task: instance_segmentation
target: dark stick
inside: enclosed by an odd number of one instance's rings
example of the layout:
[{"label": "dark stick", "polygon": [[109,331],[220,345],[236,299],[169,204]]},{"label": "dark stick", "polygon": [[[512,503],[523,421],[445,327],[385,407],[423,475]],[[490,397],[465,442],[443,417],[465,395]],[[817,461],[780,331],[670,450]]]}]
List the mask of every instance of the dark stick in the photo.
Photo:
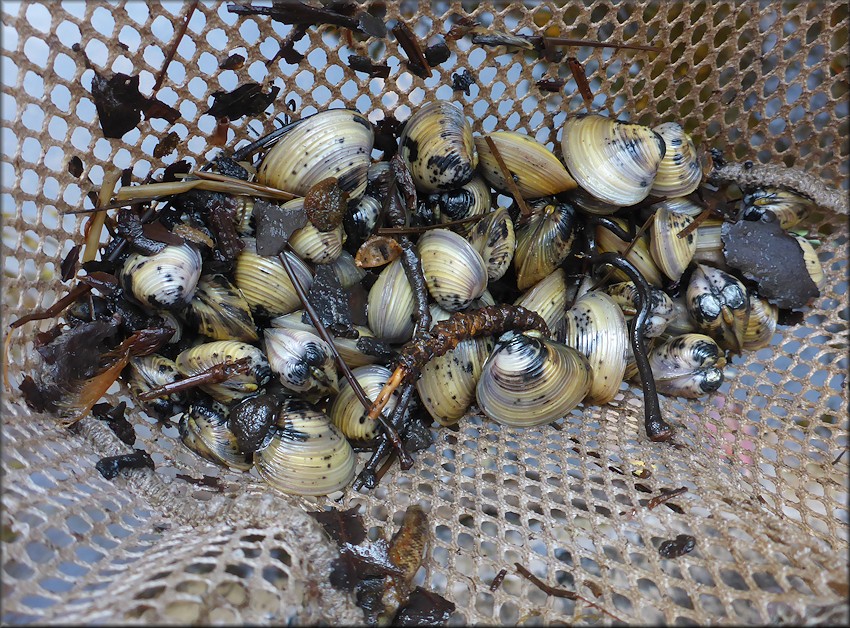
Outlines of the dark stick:
[{"label": "dark stick", "polygon": [[[595,216],[589,220],[589,224],[603,226],[623,241],[628,241],[628,244],[620,255],[625,259],[636,245],[641,235],[647,230],[654,220],[655,215],[653,212],[636,232],[630,223],[630,231],[628,232],[621,228],[618,223],[604,216]],[[592,285],[590,290],[595,290],[599,287],[607,282],[613,275],[614,270],[609,270],[603,277]]]},{"label": "dark stick", "polygon": [[489,587],[489,590],[492,592],[497,590],[501,585],[507,573],[507,569],[501,569],[494,578]]},{"label": "dark stick", "polygon": [[424,79],[429,78],[431,74],[431,68],[419,44],[417,37],[406,23],[399,19],[397,24],[393,27],[392,32],[408,59],[408,66],[411,71],[418,76]]},{"label": "dark stick", "polygon": [[662,504],[672,498],[688,491],[687,487],[680,487],[680,488],[667,491],[649,500],[646,507],[650,510]]},{"label": "dark stick", "polygon": [[608,48],[623,49],[640,50],[654,52],[663,52],[663,48],[643,45],[629,44],[613,44],[583,40],[579,40],[559,37],[544,37],[547,45],[560,46],[583,46],[601,48]]},{"label": "dark stick", "polygon": [[645,431],[653,442],[665,441],[671,438],[673,434],[672,427],[664,421],[661,415],[660,404],[652,372],[643,341],[643,329],[651,310],[650,286],[640,272],[629,262],[618,254],[614,253],[595,254],[595,242],[592,246],[592,263],[597,266],[610,265],[626,273],[637,287],[638,314],[629,321],[630,339],[644,394],[645,420]]},{"label": "dark stick", "polygon": [[[361,404],[368,410],[372,407],[372,403],[368,398],[363,389],[349,367],[340,356],[329,333],[322,322],[319,316],[308,300],[307,295],[285,254],[280,252],[278,256],[286,272],[309,316],[313,325],[316,329],[318,334],[329,346],[334,356],[336,362]],[[390,439],[401,460],[408,461],[412,466],[412,460],[404,448],[398,433],[381,413],[377,418],[385,433]]]},{"label": "dark stick", "polygon": [[694,219],[690,224],[677,233],[677,238],[685,238],[694,231],[708,218],[715,212],[711,207],[707,207],[698,215]]},{"label": "dark stick", "polygon": [[228,362],[217,364],[195,375],[157,387],[138,395],[139,401],[148,401],[174,393],[179,392],[207,384],[217,384],[225,381],[234,375],[247,372],[250,366],[250,359],[242,358],[233,362]]},{"label": "dark stick", "polygon": [[584,67],[576,57],[567,57],[568,66],[573,77],[575,79],[578,90],[583,99],[588,113],[592,113],[593,96],[586,74]]},{"label": "dark stick", "polygon": [[165,58],[163,66],[159,72],[152,91],[152,97],[155,95],[163,83],[167,69],[172,61],[178,46],[184,36],[192,16],[197,7],[199,0],[193,0],[189,6],[185,15],[183,21]]},{"label": "dark stick", "polygon": [[600,606],[593,602],[574,592],[565,589],[553,587],[544,582],[535,576],[527,569],[519,563],[514,563],[518,573],[527,579],[540,589],[549,595],[556,597],[582,601],[617,621],[625,623],[625,621],[609,612]]},{"label": "dark stick", "polygon": [[386,235],[409,234],[423,233],[438,228],[447,228],[461,225],[480,220],[484,216],[480,215],[477,215],[443,223],[437,223],[432,225],[428,225],[405,227],[382,227],[375,230],[376,235]]}]

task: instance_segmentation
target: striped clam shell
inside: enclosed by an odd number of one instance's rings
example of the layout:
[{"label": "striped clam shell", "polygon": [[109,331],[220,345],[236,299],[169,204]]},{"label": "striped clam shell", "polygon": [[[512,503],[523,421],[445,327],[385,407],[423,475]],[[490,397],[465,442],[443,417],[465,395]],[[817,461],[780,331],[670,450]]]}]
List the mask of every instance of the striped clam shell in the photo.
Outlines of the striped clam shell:
[{"label": "striped clam shell", "polygon": [[[476,175],[468,182],[458,189],[432,194],[428,199],[434,210],[435,217],[439,223],[444,223],[461,220],[486,214],[491,208],[491,198],[490,187],[482,177]],[[470,223],[456,226],[459,233],[466,235],[470,228]]]},{"label": "striped clam shell", "polygon": [[487,268],[481,256],[468,241],[459,235],[446,229],[433,229],[421,236],[417,245],[424,277],[430,294],[441,307],[452,312],[464,309],[486,289],[488,280]]},{"label": "striped clam shell", "polygon": [[786,230],[792,228],[808,217],[815,206],[813,202],[792,192],[778,188],[767,187],[753,190],[744,195],[742,199],[744,207],[743,212],[748,218],[760,216],[766,211],[772,211],[778,220],[781,227]]},{"label": "striped clam shell", "polygon": [[690,314],[702,332],[712,337],[720,347],[737,353],[741,352],[744,332],[746,328],[749,314],[749,301],[747,289],[737,278],[721,270],[702,264],[697,264],[691,276],[686,293],[686,303]]},{"label": "striped clam shell", "polygon": [[691,138],[678,123],[668,122],[656,126],[651,129],[663,138],[666,148],[650,192],[654,196],[677,197],[685,196],[695,191],[701,182],[703,174],[698,153],[695,145]]},{"label": "striped clam shell", "polygon": [[513,258],[516,246],[516,237],[513,223],[505,207],[500,207],[488,213],[471,228],[467,235],[467,239],[473,247],[481,256],[485,263],[489,281],[495,281],[501,278],[508,269]]},{"label": "striped clam shell", "polygon": [[234,341],[214,341],[189,348],[180,353],[175,360],[178,370],[185,377],[197,375],[216,365],[248,358],[249,366],[248,372],[235,374],[222,383],[214,384],[205,384],[199,387],[219,402],[226,403],[243,398],[256,391],[271,379],[271,370],[266,357],[261,350],[247,343]]},{"label": "striped clam shell", "polygon": [[368,325],[377,337],[389,342],[406,342],[413,335],[415,303],[413,292],[399,258],[383,268],[369,292],[367,314]]},{"label": "striped clam shell", "polygon": [[288,398],[281,401],[276,425],[270,430],[266,446],[255,452],[253,456],[254,464],[261,478],[272,487],[286,494],[295,495],[327,495],[343,489],[354,479],[356,455],[341,431],[332,423],[327,415],[304,401],[294,398]]},{"label": "striped clam shell", "polygon": [[750,294],[750,312],[743,338],[743,349],[751,351],[759,349],[769,345],[776,331],[778,320],[778,307],[754,294]]},{"label": "striped clam shell", "polygon": [[457,189],[469,181],[474,174],[478,159],[470,125],[461,109],[450,102],[444,101],[434,101],[419,108],[407,121],[399,138],[399,152],[406,162],[418,190],[428,193]]},{"label": "striped clam shell", "polygon": [[244,471],[248,470],[253,466],[250,456],[240,452],[236,438],[228,426],[225,409],[219,404],[206,405],[192,404],[180,417],[178,427],[181,440],[186,447],[205,458],[217,464]]},{"label": "striped clam shell", "polygon": [[514,427],[530,427],[547,423],[564,416],[579,404],[589,392],[592,379],[591,367],[586,358],[574,349],[561,343],[543,338],[538,333],[509,331],[499,338],[493,351],[484,366],[476,388],[476,397],[479,408],[490,418],[499,423]]},{"label": "striped clam shell", "polygon": [[521,290],[527,289],[554,271],[569,254],[575,237],[574,228],[576,211],[571,205],[564,203],[541,201],[529,219],[516,230],[516,247],[513,260],[517,278],[517,287]]},{"label": "striped clam shell", "polygon": [[[665,331],[675,315],[673,301],[665,292],[656,288],[650,288],[650,313],[644,324],[643,334],[647,339],[659,336]],[[622,311],[628,323],[638,312],[636,304],[638,297],[637,289],[632,281],[611,284],[603,288],[604,292],[613,298]]]},{"label": "striped clam shell", "polygon": [[[128,370],[129,374],[127,380],[129,388],[135,399],[139,395],[155,388],[177,381],[180,377],[176,364],[171,360],[158,354],[152,354],[145,356],[137,356],[130,359]],[[167,396],[144,402],[137,402],[146,410],[161,418],[170,417],[181,410],[180,406],[185,402],[185,395],[181,393],[174,393]]]},{"label": "striped clam shell", "polygon": [[645,199],[649,194],[666,149],[664,139],[649,127],[628,123],[594,114],[581,114],[567,119],[563,129],[562,142],[562,152],[567,169],[582,188],[598,199],[616,206],[631,206]]},{"label": "striped clam shell", "polygon": [[629,343],[627,326],[623,313],[613,298],[603,292],[593,291],[580,296],[565,315],[563,335],[558,338],[567,345],[574,348],[587,358],[592,370],[593,376],[590,390],[586,398],[587,403],[604,404],[614,399],[623,380],[626,367],[627,348]]},{"label": "striped clam shell", "polygon": [[656,344],[649,352],[648,356],[658,392],[663,394],[691,398],[696,398],[717,390],[723,382],[724,377],[722,368],[725,364],[725,359],[720,348],[711,337],[701,334],[686,334],[666,339]]},{"label": "striped clam shell", "polygon": [[514,177],[517,188],[524,199],[531,199],[558,194],[576,188],[577,184],[563,165],[551,151],[534,139],[524,134],[510,131],[498,131],[474,139],[479,158],[479,170],[490,185],[504,193],[511,193],[500,167],[487,142],[487,136],[493,141],[507,168]]},{"label": "striped clam shell", "polygon": [[[301,301],[282,264],[277,258],[260,256],[256,252],[256,241],[252,238],[244,238],[245,248],[238,254],[234,272],[234,281],[248,303],[253,314],[263,317],[278,316],[292,311],[301,306]],[[304,289],[309,290],[313,280],[311,270],[295,255],[287,250],[285,254],[292,265]]]},{"label": "striped clam shell", "polygon": [[517,298],[514,304],[535,312],[541,316],[552,334],[562,326],[567,308],[568,293],[566,283],[566,274],[562,268],[557,268]]},{"label": "striped clam shell", "polygon": [[136,253],[131,253],[126,260],[121,272],[122,285],[142,304],[154,309],[174,310],[183,308],[192,298],[201,274],[202,266],[201,256],[196,247],[188,243],[177,246],[173,245],[167,246],[154,255],[146,256]]},{"label": "striped clam shell", "polygon": [[215,340],[236,340],[246,342],[254,342],[259,339],[249,306],[241,292],[224,276],[219,274],[203,275],[198,283],[195,293],[185,312],[187,322],[196,328],[200,334]]},{"label": "striped clam shell", "polygon": [[[379,361],[377,357],[363,352],[358,347],[358,338],[333,337],[333,342],[340,356],[349,367],[354,368]],[[302,317],[304,310],[296,311],[270,320],[271,327],[304,331],[316,333],[315,327],[308,323],[304,323]],[[355,325],[354,329],[358,332],[359,337],[368,338],[376,337],[368,327]]]},{"label": "striped clam shell", "polygon": [[264,332],[266,354],[272,371],[278,374],[282,385],[287,389],[302,396],[309,401],[315,402],[322,397],[336,393],[338,389],[338,380],[332,350],[326,342],[312,332],[278,328],[267,328]]},{"label": "striped clam shell", "polygon": [[[363,442],[372,441],[380,431],[379,421],[366,418],[368,413],[355,394],[347,380],[343,380],[340,385],[340,391],[334,400],[329,410],[329,415],[334,425],[338,427],[346,437],[354,441]],[[378,395],[393,373],[387,368],[380,365],[368,365],[353,369],[352,373],[363,389],[367,398],[372,400],[376,399]],[[387,417],[391,414],[397,402],[398,393],[394,392],[383,412]]]},{"label": "striped clam shell", "polygon": [[[317,264],[328,264],[334,262],[340,255],[345,239],[345,233],[341,224],[331,230],[323,232],[318,230],[309,220],[304,226],[296,230],[290,235],[288,243],[292,250],[303,260]],[[282,207],[286,210],[297,210],[303,208],[304,198],[298,198],[285,203]]]},{"label": "striped clam shell", "polygon": [[693,223],[693,219],[688,215],[675,213],[665,208],[660,208],[655,211],[650,233],[650,253],[658,268],[671,280],[676,281],[681,277],[693,258],[697,248],[698,232],[692,232],[680,238],[678,234]]},{"label": "striped clam shell", "polygon": [[[434,357],[422,368],[420,377],[415,384],[422,403],[429,414],[439,423],[445,426],[455,424],[464,416],[475,397],[475,389],[483,366],[494,345],[492,338],[464,339],[452,350],[441,356]],[[430,306],[432,323],[448,319],[451,313],[434,304]]]},{"label": "striped clam shell", "polygon": [[[662,275],[652,256],[649,247],[649,237],[644,233],[638,239],[625,258],[638,269],[650,285],[661,288],[663,284]],[[600,226],[596,230],[596,239],[599,252],[616,252],[622,254],[631,244],[622,240],[607,228]],[[617,281],[629,281],[628,276],[618,269],[612,272]],[[627,224],[621,219],[612,217],[612,220],[625,230]]]},{"label": "striped clam shell", "polygon": [[357,198],[365,191],[374,137],[372,126],[366,117],[355,111],[344,109],[332,109],[317,113],[298,122],[269,150],[257,171],[257,179],[260,184],[282,189],[302,197],[316,184],[329,177],[337,178],[341,189],[348,192],[350,198]]}]

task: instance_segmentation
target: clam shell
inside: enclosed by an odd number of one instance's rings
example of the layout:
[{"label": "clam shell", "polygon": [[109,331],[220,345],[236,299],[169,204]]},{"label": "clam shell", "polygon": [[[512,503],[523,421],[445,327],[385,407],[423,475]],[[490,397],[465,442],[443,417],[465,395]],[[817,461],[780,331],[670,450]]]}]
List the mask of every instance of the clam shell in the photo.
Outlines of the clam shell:
[{"label": "clam shell", "polygon": [[[290,235],[288,243],[292,250],[303,260],[317,264],[329,264],[336,260],[340,254],[345,240],[345,233],[341,224],[331,230],[323,232],[318,230],[309,220],[304,226],[296,230]],[[285,203],[282,207],[286,210],[295,210],[303,208],[304,198],[298,198]]]},{"label": "clam shell", "polygon": [[701,182],[703,174],[698,153],[695,145],[691,138],[678,123],[669,122],[655,126],[652,130],[662,137],[665,143],[666,149],[658,169],[650,194],[658,196],[675,197],[685,196],[695,191]]},{"label": "clam shell", "polygon": [[256,391],[268,382],[271,376],[271,371],[268,361],[261,350],[244,342],[230,341],[216,341],[189,348],[179,354],[175,360],[178,370],[185,377],[197,375],[216,365],[236,361],[242,358],[248,358],[250,366],[246,373],[238,373],[222,383],[214,384],[205,384],[199,387],[219,402],[226,403],[243,398]]},{"label": "clam shell", "polygon": [[249,306],[239,289],[233,285],[221,274],[201,276],[194,295],[185,313],[187,322],[196,328],[198,333],[215,340],[236,340],[246,342],[254,342],[259,339]]},{"label": "clam shell", "polygon": [[500,207],[492,212],[486,214],[481,220],[477,221],[467,234],[467,238],[471,245],[481,256],[485,263],[489,281],[495,281],[503,277],[513,258],[516,245],[516,238],[513,223],[505,208]]},{"label": "clam shell", "polygon": [[563,325],[567,307],[567,300],[568,296],[566,284],[566,276],[563,269],[558,268],[529,289],[516,300],[514,304],[535,312],[543,318],[552,334]]},{"label": "clam shell", "polygon": [[475,139],[475,144],[479,157],[479,170],[490,185],[507,195],[511,193],[501,169],[486,140],[487,136],[492,139],[507,168],[514,177],[518,189],[523,199],[531,199],[558,194],[576,188],[577,184],[554,154],[548,149],[531,137],[520,133],[508,131],[498,131]]},{"label": "clam shell", "polygon": [[697,247],[698,234],[694,231],[683,237],[678,237],[678,233],[692,224],[693,220],[689,215],[674,213],[664,208],[659,208],[655,213],[650,232],[650,252],[658,268],[669,278],[677,282],[693,258]]},{"label": "clam shell", "polygon": [[[475,389],[484,363],[492,350],[494,344],[492,338],[480,338],[461,341],[455,348],[444,355],[432,358],[422,369],[420,377],[415,383],[422,404],[431,416],[440,424],[446,426],[456,424],[465,414],[475,397]],[[448,319],[451,313],[433,304],[431,308],[432,323]]]},{"label": "clam shell", "polygon": [[152,354],[146,356],[132,357],[129,364],[127,382],[130,390],[137,402],[146,410],[160,418],[170,417],[181,410],[181,406],[185,401],[185,395],[181,393],[176,393],[145,402],[139,402],[137,396],[147,391],[174,382],[181,378],[175,362],[158,354]]},{"label": "clam shell", "polygon": [[593,373],[591,388],[585,400],[590,404],[604,404],[614,399],[623,380],[626,367],[627,346],[629,342],[627,325],[623,313],[613,298],[603,292],[593,291],[582,295],[566,313],[564,324],[564,334],[558,338],[567,345],[574,348],[587,358]]},{"label": "clam shell", "polygon": [[[667,294],[656,288],[651,288],[650,294],[651,304],[650,314],[644,325],[643,335],[647,338],[659,337],[665,331],[675,315],[673,301]],[[604,292],[613,298],[623,313],[627,323],[636,315],[638,310],[636,303],[638,297],[637,290],[632,281],[615,283],[603,288]]]},{"label": "clam shell", "polygon": [[339,255],[331,264],[331,266],[341,286],[344,290],[348,289],[361,282],[366,275],[366,271],[355,264],[355,259],[348,251],[342,250]]},{"label": "clam shell", "polygon": [[[652,257],[649,247],[649,238],[644,233],[624,258],[632,263],[647,281],[651,285],[659,288],[663,286],[663,282],[661,273]],[[622,240],[609,230],[601,226],[596,229],[597,246],[600,252],[616,252],[621,254],[628,248],[629,243]],[[618,269],[612,272],[617,281],[628,281],[629,277]],[[611,218],[618,224],[625,230],[626,222],[618,218]]]},{"label": "clam shell", "polygon": [[721,270],[698,263],[692,274],[687,288],[686,299],[688,310],[700,330],[710,336],[723,348],[740,353],[749,314],[749,300],[747,290],[743,284],[733,276]]},{"label": "clam shell", "polygon": [[823,287],[825,282],[825,277],[821,263],[816,252],[809,241],[804,237],[795,234],[791,234],[797,241],[802,249],[804,262],[807,270],[813,282],[820,291]]},{"label": "clam shell", "polygon": [[649,206],[651,210],[665,209],[677,214],[684,214],[694,218],[703,212],[704,207],[696,203],[689,198],[685,197],[670,197]]},{"label": "clam shell", "polygon": [[188,449],[217,464],[244,471],[248,470],[253,466],[250,455],[246,455],[240,452],[236,438],[227,425],[226,413],[219,407],[209,407],[193,403],[180,417],[178,428],[181,440]]},{"label": "clam shell", "polygon": [[[263,317],[278,316],[292,311],[301,306],[301,302],[281,262],[275,257],[265,257],[257,255],[255,239],[244,237],[245,247],[237,257],[234,273],[234,282],[241,291],[254,314]],[[311,271],[297,256],[287,251],[286,254],[293,267],[298,278],[305,290],[309,290],[313,280]]]},{"label": "clam shell", "polygon": [[338,380],[332,350],[326,342],[312,332],[277,328],[268,328],[264,332],[266,354],[272,371],[279,375],[281,384],[288,390],[300,394],[309,401],[315,402],[322,397],[336,393],[338,389]]},{"label": "clam shell", "polygon": [[[360,350],[357,343],[358,338],[333,337],[333,343],[344,362],[352,368],[379,361],[377,357],[365,353]],[[310,324],[303,322],[302,315],[305,310],[296,311],[273,319],[269,323],[276,328],[289,329],[316,333],[315,328]],[[364,326],[354,326],[360,337],[374,338],[375,336],[370,329]]]},{"label": "clam shell", "polygon": [[728,270],[723,249],[721,232],[722,228],[723,220],[709,218],[699,225],[696,230],[696,248],[693,260],[695,262],[711,265],[722,270]]},{"label": "clam shell", "polygon": [[514,266],[517,278],[517,287],[521,290],[527,289],[554,271],[569,254],[574,240],[575,210],[569,204],[545,202],[541,211],[537,208],[528,220],[516,229],[516,249],[514,253]]},{"label": "clam shell", "polygon": [[444,229],[433,229],[421,236],[417,245],[424,277],[430,294],[441,307],[452,312],[464,309],[486,289],[488,279],[487,268],[481,256],[468,241],[454,232]]},{"label": "clam shell", "polygon": [[389,342],[406,342],[413,335],[415,304],[413,293],[399,258],[386,266],[381,272],[369,292],[368,299],[367,319],[369,328],[380,338]]},{"label": "clam shell", "polygon": [[696,398],[718,389],[723,382],[723,373],[722,368],[726,363],[720,348],[711,338],[702,334],[686,334],[658,342],[649,352],[648,356],[658,392],[664,394],[692,398]]},{"label": "clam shell", "polygon": [[[490,189],[486,181],[481,177],[476,175],[468,182],[458,189],[430,195],[427,202],[432,206],[436,218],[439,223],[446,223],[486,214],[491,208],[491,196]],[[471,228],[470,224],[463,224],[455,227],[461,235],[466,235]]]},{"label": "clam shell", "polygon": [[300,121],[270,149],[257,170],[257,179],[260,184],[282,189],[302,197],[317,183],[329,177],[337,178],[341,189],[348,192],[350,198],[358,198],[365,191],[374,138],[372,126],[365,116],[355,111],[343,109],[333,109],[320,112]]},{"label": "clam shell", "polygon": [[598,199],[617,206],[628,206],[636,204],[648,196],[666,150],[664,139],[651,129],[641,125],[631,124],[593,114],[569,117],[564,126],[562,138],[562,152],[567,169],[582,188]]},{"label": "clam shell", "polygon": [[[346,437],[354,441],[364,442],[373,440],[381,429],[378,421],[367,418],[368,411],[364,408],[346,379],[340,383],[340,391],[334,400],[329,410],[329,415],[333,424],[337,426]],[[378,365],[368,365],[353,369],[352,373],[363,389],[367,397],[371,400],[375,400],[392,374],[388,368]],[[394,392],[383,412],[387,417],[391,414],[397,402],[398,395]]]},{"label": "clam shell", "polygon": [[368,194],[364,194],[355,204],[349,204],[349,208],[343,219],[343,225],[347,235],[356,246],[362,244],[374,231],[382,207],[380,201]]},{"label": "clam shell", "polygon": [[775,214],[781,227],[786,230],[795,226],[809,216],[815,205],[812,201],[791,192],[777,188],[768,187],[754,190],[744,195],[742,200],[744,207],[744,215],[753,214],[759,216],[769,210]]},{"label": "clam shell", "polygon": [[476,397],[479,408],[489,417],[499,423],[514,427],[530,427],[547,423],[564,416],[579,404],[589,392],[592,379],[591,367],[586,358],[574,349],[556,341],[544,339],[534,332],[509,331],[501,336],[484,366],[476,388]]},{"label": "clam shell", "polygon": [[407,163],[417,189],[427,193],[457,189],[469,181],[473,176],[478,160],[470,125],[461,109],[446,101],[435,101],[421,107],[408,119],[399,138],[400,153]]},{"label": "clam shell", "polygon": [[277,426],[271,429],[268,444],[253,455],[255,466],[261,478],[272,487],[286,494],[299,495],[326,495],[344,488],[353,480],[356,460],[355,454],[345,437],[323,412],[298,399],[285,399],[281,403]]},{"label": "clam shell", "polygon": [[192,298],[201,273],[202,265],[201,256],[196,247],[188,243],[177,246],[166,246],[159,252],[150,256],[145,256],[138,253],[131,253],[127,258],[121,272],[121,279],[124,286],[140,303],[153,309],[174,310],[183,308]]},{"label": "clam shell", "polygon": [[776,331],[778,320],[778,308],[770,302],[750,293],[750,313],[744,333],[742,347],[746,350],[756,350],[769,345]]}]

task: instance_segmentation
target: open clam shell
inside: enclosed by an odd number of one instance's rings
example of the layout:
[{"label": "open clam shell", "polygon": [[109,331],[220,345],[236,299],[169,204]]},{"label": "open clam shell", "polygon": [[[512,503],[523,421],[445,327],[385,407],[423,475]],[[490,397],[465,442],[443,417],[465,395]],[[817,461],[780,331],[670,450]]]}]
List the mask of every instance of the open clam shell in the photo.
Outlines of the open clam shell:
[{"label": "open clam shell", "polygon": [[472,178],[478,161],[470,125],[461,109],[447,101],[435,101],[422,106],[408,119],[399,138],[399,152],[406,162],[418,190],[428,193],[453,190],[461,187]]},{"label": "open clam shell", "polygon": [[272,487],[286,494],[299,495],[326,495],[345,488],[354,478],[356,455],[345,437],[325,414],[302,400],[289,398],[282,400],[276,425],[271,428],[266,446],[253,454],[254,463],[261,478]]},{"label": "open clam shell", "polygon": [[474,138],[479,157],[479,170],[490,185],[504,193],[512,192],[503,176],[502,171],[486,140],[488,136],[494,143],[506,166],[513,176],[520,193],[524,199],[531,199],[558,194],[576,188],[577,184],[563,165],[551,151],[531,137],[520,133],[508,131],[497,131],[484,136]]},{"label": "open clam shell", "polygon": [[587,403],[598,404],[608,403],[615,397],[623,380],[626,367],[627,349],[629,342],[627,325],[623,313],[613,298],[603,292],[593,291],[580,296],[565,315],[563,336],[558,336],[565,344],[577,350],[588,359],[593,373],[591,387],[586,398]]},{"label": "open clam shell", "polygon": [[329,177],[337,178],[341,189],[347,192],[352,199],[359,197],[365,191],[374,138],[373,128],[367,118],[358,112],[345,109],[334,109],[323,111],[303,119],[284,135],[269,151],[258,168],[257,179],[259,183],[284,190],[303,197],[315,184]]},{"label": "open clam shell", "polygon": [[488,278],[487,268],[481,256],[469,242],[459,235],[446,229],[433,229],[421,236],[417,245],[424,277],[430,294],[440,306],[449,311],[458,311],[465,308],[483,293],[487,286]]},{"label": "open clam shell", "polygon": [[543,338],[538,333],[509,331],[499,338],[493,351],[484,366],[476,388],[476,397],[479,408],[490,418],[499,423],[514,427],[530,427],[547,423],[564,416],[584,399],[591,387],[592,371],[586,358],[577,351],[561,343]]},{"label": "open clam shell", "polygon": [[562,152],[567,170],[582,188],[598,199],[616,206],[631,206],[645,199],[649,194],[666,150],[664,139],[649,127],[628,123],[594,114],[581,114],[567,119],[563,129],[562,142]]}]

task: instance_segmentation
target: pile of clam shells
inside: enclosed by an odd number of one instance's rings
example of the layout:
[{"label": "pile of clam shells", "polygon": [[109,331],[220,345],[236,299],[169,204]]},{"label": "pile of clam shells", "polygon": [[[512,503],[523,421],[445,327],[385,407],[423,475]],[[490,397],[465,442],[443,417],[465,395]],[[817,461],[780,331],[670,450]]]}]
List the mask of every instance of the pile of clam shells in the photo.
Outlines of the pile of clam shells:
[{"label": "pile of clam shells", "polygon": [[[618,270],[593,275],[582,245],[592,237],[599,252],[617,252],[632,263],[651,286],[651,313],[642,330],[657,388],[662,394],[693,398],[718,390],[728,356],[770,344],[780,310],[725,260],[720,217],[713,215],[688,228],[706,208],[696,193],[706,178],[698,149],[680,125],[670,122],[651,128],[592,114],[568,117],[562,130],[560,157],[524,133],[501,131],[475,137],[462,107],[450,102],[433,102],[412,113],[398,137],[398,149],[416,185],[417,209],[406,217],[427,287],[432,323],[458,312],[506,301],[539,313],[551,333],[508,331],[500,337],[464,340],[454,350],[427,363],[415,383],[420,411],[441,425],[453,425],[475,407],[492,420],[511,427],[537,426],[557,420],[578,406],[607,404],[636,373],[628,327],[640,306],[637,288]],[[332,348],[318,336],[280,259],[258,254],[252,196],[228,197],[228,210],[244,245],[230,268],[212,263],[214,251],[197,241],[167,246],[151,256],[135,252],[124,258],[119,277],[126,298],[177,331],[160,353],[132,358],[123,376],[133,395],[201,373],[218,364],[245,358],[248,368],[224,381],[140,404],[164,420],[176,420],[184,446],[215,463],[240,471],[254,468],[271,487],[290,494],[325,495],[350,485],[357,465],[356,447],[368,447],[380,432],[335,364]],[[256,164],[241,162],[252,182],[303,197],[316,184],[332,176],[348,195],[348,210],[340,226],[321,230],[309,222],[290,236],[286,254],[301,284],[309,290],[318,265],[330,265],[343,288],[367,294],[366,321],[334,339],[334,346],[372,400],[390,376],[391,361],[363,350],[358,338],[375,338],[394,348],[412,339],[415,323],[416,299],[400,258],[367,270],[357,265],[353,254],[382,224],[385,189],[378,184],[389,163],[373,160],[374,126],[359,112],[339,109],[320,112],[293,124]],[[773,213],[783,229],[791,229],[813,209],[810,201],[779,189],[747,190],[738,203],[741,217]],[[652,215],[650,225],[630,243],[590,218],[602,216],[633,232]],[[824,277],[809,241],[796,235],[813,282],[820,285]],[[302,197],[282,205],[287,211],[303,207]],[[497,204],[514,193],[519,199]]]}]

